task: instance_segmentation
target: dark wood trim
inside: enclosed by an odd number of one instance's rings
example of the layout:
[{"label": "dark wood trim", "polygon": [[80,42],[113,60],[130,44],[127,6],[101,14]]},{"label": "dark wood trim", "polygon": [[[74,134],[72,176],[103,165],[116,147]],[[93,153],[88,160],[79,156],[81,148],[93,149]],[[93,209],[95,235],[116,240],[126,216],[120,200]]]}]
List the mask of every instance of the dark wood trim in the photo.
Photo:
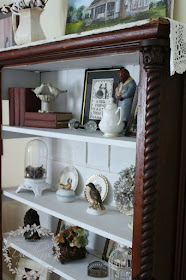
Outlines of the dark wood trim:
[{"label": "dark wood trim", "polygon": [[93,56],[107,55],[111,53],[115,53],[132,52],[139,50],[139,42],[144,39],[153,38],[168,38],[169,32],[169,23],[167,19],[158,19],[150,20],[150,23],[140,26],[136,26],[132,28],[128,28],[120,30],[97,34],[93,34],[88,36],[62,40],[62,41],[53,42],[40,45],[0,52],[0,65],[5,66],[27,64],[29,63],[34,64],[58,60],[67,60],[77,58],[81,58]]},{"label": "dark wood trim", "polygon": [[168,40],[155,40],[152,39],[143,41],[140,43],[142,55],[140,60],[141,72],[140,81],[146,81],[146,84],[140,85],[139,88],[139,100],[137,144],[137,151],[135,182],[134,218],[133,243],[133,279],[149,279],[147,280],[153,279],[153,275],[154,231],[154,225],[156,202],[157,169],[158,165],[158,158],[159,136],[160,130],[159,126],[160,116],[160,96],[161,72],[164,66],[164,52],[165,46],[168,46]]}]

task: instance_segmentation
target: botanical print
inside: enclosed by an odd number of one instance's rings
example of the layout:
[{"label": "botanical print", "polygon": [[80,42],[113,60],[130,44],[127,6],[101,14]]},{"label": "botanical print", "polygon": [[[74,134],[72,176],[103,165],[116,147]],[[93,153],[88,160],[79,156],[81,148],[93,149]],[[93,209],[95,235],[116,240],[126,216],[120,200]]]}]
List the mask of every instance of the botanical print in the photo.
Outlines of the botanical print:
[{"label": "botanical print", "polygon": [[106,104],[106,99],[109,99],[107,98],[112,97],[114,80],[113,78],[105,78],[101,79],[93,79],[92,82],[91,98],[90,105],[89,115],[89,119],[96,120],[101,120],[102,118],[102,111]]},{"label": "botanical print", "polygon": [[91,30],[99,28],[111,26],[122,23],[126,23],[140,20],[145,19],[160,17],[170,16],[170,12],[171,4],[172,0],[68,0],[68,9],[66,29],[66,34],[75,33]]}]

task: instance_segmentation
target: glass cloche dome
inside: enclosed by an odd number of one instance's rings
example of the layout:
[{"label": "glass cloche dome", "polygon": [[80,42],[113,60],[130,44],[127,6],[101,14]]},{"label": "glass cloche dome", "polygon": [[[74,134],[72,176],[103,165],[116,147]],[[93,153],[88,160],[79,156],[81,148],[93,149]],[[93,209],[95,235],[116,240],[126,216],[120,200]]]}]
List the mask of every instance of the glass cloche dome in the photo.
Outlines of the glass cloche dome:
[{"label": "glass cloche dome", "polygon": [[25,154],[25,178],[36,179],[46,179],[47,173],[47,162],[48,152],[46,144],[43,141],[39,140],[35,139],[37,140],[32,140],[26,145]]},{"label": "glass cloche dome", "polygon": [[24,174],[24,183],[20,185],[16,191],[17,193],[21,190],[30,190],[34,192],[35,196],[40,196],[42,195],[42,191],[46,189],[50,189],[52,187],[46,182],[47,176],[47,170],[48,150],[46,144],[42,141],[38,139],[34,139],[36,140],[32,140],[26,145],[25,152]]}]

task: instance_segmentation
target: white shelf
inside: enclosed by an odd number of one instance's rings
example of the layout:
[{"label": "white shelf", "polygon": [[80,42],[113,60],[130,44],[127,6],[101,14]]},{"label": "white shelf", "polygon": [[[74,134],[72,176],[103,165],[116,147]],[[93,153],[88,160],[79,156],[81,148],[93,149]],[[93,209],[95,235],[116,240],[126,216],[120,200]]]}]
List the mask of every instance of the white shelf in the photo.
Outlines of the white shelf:
[{"label": "white shelf", "polygon": [[113,207],[107,205],[105,206],[106,210],[104,214],[100,216],[96,216],[88,214],[86,212],[88,206],[88,202],[84,200],[76,198],[75,202],[69,203],[63,203],[57,200],[55,192],[49,191],[43,192],[43,196],[39,197],[35,197],[33,193],[28,191],[23,192],[16,194],[16,188],[11,188],[2,191],[5,196],[18,201],[38,210],[40,210],[48,214],[71,223],[79,226],[97,234],[110,239],[127,246],[132,248],[132,230],[128,228],[128,223],[132,223],[133,217],[124,215],[120,213]]},{"label": "white shelf", "polygon": [[[23,236],[18,236],[14,237],[11,237],[10,244],[11,247],[28,257],[48,268],[54,267],[53,272],[63,277],[68,280],[94,280],[95,278],[87,276],[87,269],[88,265],[91,261],[100,260],[94,256],[89,253],[86,254],[86,258],[68,263],[62,264],[58,261],[56,262],[54,261],[53,252],[52,247],[53,249],[53,243],[50,237],[43,237],[36,242],[29,242],[25,240]],[[6,233],[3,240],[6,243],[9,236],[8,233]],[[103,279],[107,280],[110,278],[106,277]],[[104,264],[108,264],[105,261]]]},{"label": "white shelf", "polygon": [[11,126],[2,126],[2,130],[5,132],[17,133],[34,136],[46,137],[71,140],[98,144],[110,145],[129,148],[136,148],[136,139],[132,137],[128,137],[122,136],[118,137],[110,138],[103,137],[103,133],[101,131],[97,131],[94,133],[89,133],[82,129],[75,130],[71,130],[67,128],[65,129],[55,129],[33,128],[21,127]]}]

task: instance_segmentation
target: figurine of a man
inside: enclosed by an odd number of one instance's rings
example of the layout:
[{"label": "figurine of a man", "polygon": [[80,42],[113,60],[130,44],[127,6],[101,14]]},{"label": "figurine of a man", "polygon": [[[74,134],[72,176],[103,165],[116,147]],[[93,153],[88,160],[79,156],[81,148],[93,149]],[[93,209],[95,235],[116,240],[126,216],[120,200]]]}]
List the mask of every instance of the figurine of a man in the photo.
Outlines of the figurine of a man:
[{"label": "figurine of a man", "polygon": [[124,114],[123,121],[125,125],[124,128],[126,128],[130,113],[134,96],[136,89],[136,83],[130,75],[127,69],[123,68],[121,68],[118,72],[119,80],[119,84],[117,88],[116,89],[115,95],[118,101],[118,106],[124,108]]}]

